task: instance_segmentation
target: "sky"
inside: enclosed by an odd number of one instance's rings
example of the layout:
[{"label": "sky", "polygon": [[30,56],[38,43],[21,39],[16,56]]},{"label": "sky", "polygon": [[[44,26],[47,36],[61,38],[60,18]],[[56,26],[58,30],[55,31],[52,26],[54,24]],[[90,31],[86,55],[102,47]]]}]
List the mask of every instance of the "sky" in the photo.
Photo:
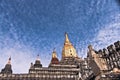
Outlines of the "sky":
[{"label": "sky", "polygon": [[67,32],[70,40],[76,49],[78,56],[82,58],[86,57],[87,52],[87,48],[89,44],[92,44],[95,50],[103,49],[117,41],[120,40],[120,1],[118,0],[0,0],[0,69],[4,68],[4,67],[7,62],[9,57],[11,56],[12,61],[11,61],[13,72],[14,73],[27,73],[30,67],[30,63],[32,62],[34,63],[38,54],[40,55],[40,59],[43,66],[46,67],[48,66],[51,60],[52,52],[55,47],[59,60],[61,60],[62,50],[62,49],[64,41],[64,36],[65,32]]}]

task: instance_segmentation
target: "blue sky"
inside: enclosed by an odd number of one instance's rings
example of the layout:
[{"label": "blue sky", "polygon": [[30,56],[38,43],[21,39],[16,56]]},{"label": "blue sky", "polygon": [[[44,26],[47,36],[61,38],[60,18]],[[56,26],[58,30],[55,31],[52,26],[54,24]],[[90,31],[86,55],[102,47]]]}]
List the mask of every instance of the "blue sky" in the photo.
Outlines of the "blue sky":
[{"label": "blue sky", "polygon": [[77,50],[78,54],[82,58],[86,56],[87,50],[87,45],[92,44],[96,50],[101,49],[111,44],[120,39],[119,34],[120,36],[120,6],[119,1],[115,0],[11,0],[0,0],[0,62],[0,69],[2,69],[6,63],[10,55],[12,58],[12,64],[13,72],[17,73],[22,72],[28,72],[29,66],[30,68],[30,63],[35,61],[37,53],[38,54],[40,55],[41,62],[44,66],[48,66],[50,62],[51,58],[51,54],[54,48],[56,48],[56,51],[58,55],[59,61],[61,58],[61,53],[64,41],[64,34],[66,31],[69,35],[70,40],[73,44]]}]

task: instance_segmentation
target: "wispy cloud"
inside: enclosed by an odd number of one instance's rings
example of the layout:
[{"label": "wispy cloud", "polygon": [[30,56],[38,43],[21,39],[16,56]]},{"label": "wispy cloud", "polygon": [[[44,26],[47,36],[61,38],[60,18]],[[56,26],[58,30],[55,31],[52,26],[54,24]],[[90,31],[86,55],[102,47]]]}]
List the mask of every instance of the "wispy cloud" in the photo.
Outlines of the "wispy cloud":
[{"label": "wispy cloud", "polygon": [[[43,66],[46,67],[49,65],[51,58],[52,51],[53,49],[52,47],[59,47],[59,44],[54,43],[50,45],[54,45],[56,46],[51,46],[51,49],[48,45],[47,47],[47,45],[43,46],[43,50],[44,49],[43,51],[40,47],[39,50],[35,49],[34,46],[30,46],[25,44],[20,40],[19,39],[18,35],[16,31],[16,27],[15,29],[13,25],[12,27],[10,27],[8,31],[5,34],[4,31],[1,30],[0,33],[1,34],[0,37],[0,71],[3,67],[4,69],[4,67],[7,62],[9,57],[11,56],[12,60],[11,62],[12,66],[13,73],[27,73],[30,67],[30,63],[33,62],[34,64],[37,54],[40,54],[40,60]],[[31,43],[33,43],[32,40]]]},{"label": "wispy cloud", "polygon": [[20,49],[16,47],[21,45],[20,44],[15,47],[9,48],[5,48],[5,47],[2,49],[0,49],[0,55],[1,53],[0,59],[1,63],[0,61],[0,69],[4,68],[4,67],[7,62],[9,57],[11,56],[12,58],[12,68],[14,73],[19,72],[28,72],[28,70],[30,66],[30,62],[34,61],[34,58],[32,54],[33,50],[32,52],[31,50],[26,48],[27,49]]},{"label": "wispy cloud", "polygon": [[[45,8],[43,11],[43,7],[46,3],[46,1],[43,5],[39,5],[40,2],[36,2],[31,0],[29,3],[23,1],[17,2],[18,6],[17,4],[16,6],[16,2],[12,3],[9,1],[2,1],[0,5],[0,11],[3,13],[0,13],[0,69],[2,69],[7,62],[8,59],[11,55],[12,59],[12,64],[13,72],[15,73],[28,72],[29,67],[31,62],[34,62],[37,54],[40,54],[40,59],[43,66],[48,66],[50,62],[51,58],[51,54],[54,47],[56,47],[59,59],[61,59],[62,51],[63,44],[61,35],[65,31],[72,32],[74,37],[76,36],[75,32],[76,33],[81,35],[78,35],[77,39],[73,38],[74,39],[71,43],[75,42],[75,46],[77,50],[79,56],[84,57],[86,57],[87,49],[88,44],[91,43],[95,48],[96,49],[100,49],[111,44],[120,39],[119,34],[120,36],[120,27],[119,29],[120,23],[119,24],[120,18],[120,14],[116,15],[114,15],[118,13],[118,6],[115,7],[114,2],[115,1],[109,0],[97,1],[93,0],[89,1],[76,0],[74,3],[70,1],[68,2],[64,1],[62,5],[58,3],[62,3],[60,2],[51,3],[44,7]],[[96,36],[92,38],[87,38],[91,35],[96,35]],[[81,38],[84,38],[84,41],[81,41]],[[58,7],[56,7],[57,3],[59,4]],[[104,25],[101,29],[101,24]],[[27,12],[30,15],[26,15]],[[100,28],[98,32],[97,33],[98,28]],[[51,6],[50,8],[51,4],[53,4],[52,7]],[[111,19],[111,22],[108,21]],[[112,16],[108,16],[111,15],[112,13]]]},{"label": "wispy cloud", "polygon": [[9,31],[4,32],[2,29],[2,27],[0,27],[0,71],[3,67],[4,69],[4,67],[7,62],[9,57],[11,56],[12,60],[11,64],[12,64],[13,73],[15,73],[28,72],[29,66],[30,68],[30,63],[34,61],[35,59],[34,55],[34,51],[28,46],[24,44],[20,41],[16,32],[16,29],[12,26],[7,30]]},{"label": "wispy cloud", "polygon": [[120,40],[120,21],[119,23],[120,18],[120,14],[116,15],[118,16],[114,16],[113,15],[114,19],[111,23],[107,24],[100,30],[99,31],[95,38],[94,37],[92,44],[93,42],[94,47],[97,49],[101,49],[106,47],[110,45],[111,44],[112,44],[117,41]]},{"label": "wispy cloud", "polygon": [[[94,49],[97,50],[105,48],[111,44],[115,44],[113,43],[119,40],[120,40],[120,14],[118,14],[110,16],[112,20],[111,22],[107,23],[101,28],[100,26],[97,33],[94,34],[97,35],[89,40],[85,39],[87,40],[80,43],[78,42],[76,47],[77,49],[78,55],[84,58],[85,56],[86,58],[88,48],[86,47],[90,44],[93,45]],[[91,35],[93,35],[92,33]]]}]

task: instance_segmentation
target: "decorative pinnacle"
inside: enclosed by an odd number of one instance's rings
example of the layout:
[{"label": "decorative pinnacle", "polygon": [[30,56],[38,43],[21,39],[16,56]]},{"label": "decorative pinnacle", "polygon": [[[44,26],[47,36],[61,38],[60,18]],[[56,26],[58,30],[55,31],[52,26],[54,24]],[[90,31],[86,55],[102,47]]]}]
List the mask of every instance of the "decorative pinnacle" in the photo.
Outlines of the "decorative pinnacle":
[{"label": "decorative pinnacle", "polygon": [[31,63],[30,69],[31,68],[34,66],[32,62]]},{"label": "decorative pinnacle", "polygon": [[54,47],[53,52],[54,54],[56,52]]},{"label": "decorative pinnacle", "polygon": [[39,62],[40,58],[38,53],[36,61],[37,59]]},{"label": "decorative pinnacle", "polygon": [[57,54],[56,53],[55,48],[53,49],[52,58],[57,58]]},{"label": "decorative pinnacle", "polygon": [[11,64],[11,57],[9,57],[8,62],[7,64]]},{"label": "decorative pinnacle", "polygon": [[68,35],[65,31],[65,44],[69,44],[70,42],[68,36]]}]

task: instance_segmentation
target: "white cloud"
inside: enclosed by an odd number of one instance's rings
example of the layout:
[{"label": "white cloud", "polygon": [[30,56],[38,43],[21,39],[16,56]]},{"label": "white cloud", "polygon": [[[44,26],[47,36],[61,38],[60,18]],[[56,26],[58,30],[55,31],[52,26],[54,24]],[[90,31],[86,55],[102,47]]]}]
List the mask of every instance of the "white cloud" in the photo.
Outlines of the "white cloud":
[{"label": "white cloud", "polygon": [[[90,44],[94,46],[92,47],[96,50],[102,49],[105,48],[110,45],[119,40],[120,42],[120,14],[116,14],[118,15],[112,15],[111,18],[112,19],[114,20],[112,22],[107,24],[104,26],[103,26],[102,30],[100,27],[98,33],[95,33],[96,36],[92,39],[91,39],[89,44]],[[82,58],[86,57],[87,52],[88,48],[87,48],[88,45],[85,46],[87,47],[84,47],[83,46],[79,49],[77,46],[78,54],[78,55],[84,57]],[[84,41],[85,42],[81,42],[87,44],[88,44],[88,43]],[[84,45],[82,44],[78,46]]]},{"label": "white cloud", "polygon": [[93,39],[93,44],[96,49],[101,49],[106,47],[110,45],[111,44],[112,44],[117,41],[120,40],[120,23],[118,22],[114,22],[116,23],[112,23],[105,25],[105,27],[99,31],[97,36]]},{"label": "white cloud", "polygon": [[[30,63],[34,61],[35,59],[33,51],[34,52],[31,48],[30,50],[30,47],[25,45],[20,42],[17,35],[15,31],[15,28],[11,27],[8,32],[4,33],[5,32],[1,30],[0,33],[1,34],[0,37],[0,70],[5,67],[5,66],[7,62],[9,57],[11,56],[11,61],[13,73],[27,73],[29,69],[30,65]],[[11,35],[13,38],[10,37],[10,33]]]},{"label": "white cloud", "polygon": [[20,50],[14,47],[15,48],[5,48],[1,49],[0,54],[1,54],[0,59],[1,63],[0,61],[0,69],[4,68],[4,67],[7,62],[9,57],[11,56],[12,60],[11,62],[13,71],[15,73],[23,73],[28,72],[29,66],[30,68],[30,64],[33,60],[34,62],[33,54],[32,56],[32,51],[29,50],[31,49]]}]

